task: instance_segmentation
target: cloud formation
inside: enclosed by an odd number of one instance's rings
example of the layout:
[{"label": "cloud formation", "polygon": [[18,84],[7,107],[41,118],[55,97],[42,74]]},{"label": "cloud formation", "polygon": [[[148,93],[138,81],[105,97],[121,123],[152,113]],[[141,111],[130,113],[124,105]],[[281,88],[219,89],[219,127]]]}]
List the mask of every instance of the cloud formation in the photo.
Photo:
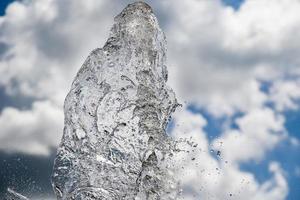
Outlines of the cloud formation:
[{"label": "cloud formation", "polygon": [[0,118],[0,125],[1,129],[0,138],[1,143],[0,150],[10,152],[13,151],[17,151],[29,154],[36,154],[47,155],[51,152],[52,148],[56,147],[60,140],[62,129],[63,115],[60,108],[53,104],[49,101],[37,101],[33,103],[31,110],[19,110],[15,108],[9,107],[5,108],[2,112]]},{"label": "cloud formation", "polygon": [[[299,61],[298,57],[300,46],[297,42],[296,34],[300,28],[299,22],[300,18],[298,10],[300,3],[296,0],[291,1],[285,0],[270,1],[266,0],[258,1],[246,1],[237,12],[230,7],[225,7],[218,1],[179,1],[169,2],[170,10],[173,14],[174,18],[166,30],[169,41],[170,54],[169,61],[172,68],[172,84],[176,85],[181,96],[204,106],[217,115],[226,114],[231,114],[237,110],[246,111],[264,100],[264,95],[259,90],[259,84],[256,83],[257,79],[262,80],[275,78],[277,74],[287,73],[287,68],[294,74],[299,74]],[[182,10],[189,10],[188,14]]]},{"label": "cloud formation", "polygon": [[[191,145],[185,142],[180,143],[179,148],[191,153],[182,152],[177,155],[176,159],[178,167],[176,174],[181,181],[183,188],[183,193],[184,199],[210,199],[217,200],[227,198],[238,200],[242,199],[249,200],[280,200],[285,199],[288,193],[288,185],[285,177],[285,173],[277,162],[269,162],[269,171],[273,176],[261,184],[256,180],[254,175],[240,169],[239,165],[241,161],[248,161],[254,157],[261,157],[275,141],[271,139],[270,145],[265,147],[263,139],[256,141],[256,137],[251,138],[245,133],[238,133],[241,135],[228,139],[225,134],[225,138],[218,138],[213,144],[209,144],[207,137],[203,129],[207,122],[200,116],[191,112],[186,109],[183,109],[175,114],[175,121],[177,128],[172,131],[172,135],[176,138],[184,138],[194,143]],[[272,131],[265,130],[265,126],[277,129],[281,125],[275,125],[273,115],[267,111],[264,113],[255,113],[243,118],[241,124],[250,119],[255,115],[270,115],[269,123],[260,127],[261,131],[266,131],[264,134],[271,137]],[[258,137],[260,132],[256,133]]]},{"label": "cloud formation", "polygon": [[[203,128],[208,124],[202,114],[190,112],[186,107],[175,115],[175,120],[179,125],[174,127],[172,134],[177,137],[193,137],[198,144],[197,151],[187,157],[180,157],[179,161],[186,167],[182,173],[187,191],[186,198],[194,199],[199,195],[207,199],[223,199],[228,196],[233,199],[284,200],[288,192],[288,186],[282,169],[276,161],[269,163],[269,170],[274,175],[263,183],[259,183],[253,174],[240,170],[239,165],[244,162],[257,161],[264,159],[267,152],[274,150],[279,143],[289,137],[284,125],[285,118],[282,112],[291,109],[298,109],[297,101],[300,97],[300,62],[299,58],[300,48],[297,36],[300,30],[300,2],[296,0],[275,0],[246,1],[238,11],[223,5],[220,1],[172,0],[150,1],[160,19],[168,40],[168,66],[170,83],[179,97],[181,103],[190,104],[205,110],[216,118],[223,117],[230,118],[238,113],[243,113],[240,117],[234,119],[237,128],[227,127],[223,129],[221,135],[210,142]],[[27,96],[33,98],[31,109],[3,108],[0,117],[0,148],[5,151],[47,155],[51,149],[57,146],[62,133],[63,121],[62,104],[73,78],[86,57],[92,49],[103,46],[114,18],[129,1],[109,0],[98,1],[94,0],[77,1],[67,0],[41,0],[37,1],[20,1],[10,4],[4,16],[0,18],[0,85],[9,96]],[[218,160],[209,150],[222,151],[222,161]],[[266,82],[268,91],[261,90]],[[196,162],[184,162],[193,158]],[[293,137],[294,143],[300,143]]]}]

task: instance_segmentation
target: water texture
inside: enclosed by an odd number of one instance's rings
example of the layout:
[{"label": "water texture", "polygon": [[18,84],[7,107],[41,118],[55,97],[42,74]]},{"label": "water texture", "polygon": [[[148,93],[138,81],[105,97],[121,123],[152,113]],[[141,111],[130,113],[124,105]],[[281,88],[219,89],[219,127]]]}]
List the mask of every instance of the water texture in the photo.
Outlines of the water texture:
[{"label": "water texture", "polygon": [[166,64],[166,39],[150,6],[142,2],[137,2],[129,5],[116,18],[105,47],[93,50],[80,69],[65,100],[64,108],[65,118],[64,132],[55,161],[52,180],[55,192],[59,200],[132,199],[150,200],[159,199],[177,199],[178,191],[177,181],[173,178],[172,161],[172,156],[174,152],[174,142],[166,135],[166,127],[172,113],[178,105],[174,92],[166,84],[168,74]]},{"label": "water texture", "polygon": [[7,191],[5,199],[8,200],[29,200],[29,199],[22,195],[16,192],[10,188],[8,188]]}]

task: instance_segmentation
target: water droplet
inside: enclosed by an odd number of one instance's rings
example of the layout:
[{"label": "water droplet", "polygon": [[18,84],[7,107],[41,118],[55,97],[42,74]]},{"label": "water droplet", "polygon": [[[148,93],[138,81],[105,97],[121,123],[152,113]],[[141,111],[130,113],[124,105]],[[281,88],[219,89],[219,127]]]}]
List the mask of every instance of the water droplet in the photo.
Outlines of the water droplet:
[{"label": "water droplet", "polygon": [[112,62],[110,62],[108,66],[110,67],[114,67],[116,65]]}]

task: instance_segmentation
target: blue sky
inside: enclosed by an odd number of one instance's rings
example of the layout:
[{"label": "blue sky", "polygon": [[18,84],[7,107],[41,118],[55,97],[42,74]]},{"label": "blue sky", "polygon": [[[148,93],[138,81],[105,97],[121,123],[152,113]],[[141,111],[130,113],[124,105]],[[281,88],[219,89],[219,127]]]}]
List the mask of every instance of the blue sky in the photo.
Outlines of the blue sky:
[{"label": "blue sky", "polygon": [[[289,141],[282,141],[273,151],[267,152],[265,159],[258,161],[251,161],[244,163],[240,166],[242,171],[247,171],[253,173],[258,181],[262,183],[269,179],[272,175],[268,170],[268,166],[270,162],[275,161],[280,162],[283,168],[287,172],[287,177],[290,191],[288,197],[285,199],[290,200],[294,200],[299,198],[300,194],[300,177],[296,170],[300,165],[300,155],[299,157],[300,150],[300,146],[292,146]],[[203,115],[207,121],[207,124],[204,128],[210,141],[222,134],[225,125],[230,124],[238,117],[242,116],[242,113],[229,118],[223,117],[215,117],[204,110],[200,110],[195,107],[191,105],[189,108],[193,113],[197,113]],[[300,139],[299,131],[300,129],[300,110],[295,110],[293,111],[286,111],[284,114],[286,118],[285,127],[288,132],[290,136]],[[234,124],[232,128],[238,128]]]},{"label": "blue sky", "polygon": [[[290,146],[290,145],[285,143],[285,144],[280,145],[280,146],[270,157],[274,157],[279,160],[284,166],[286,171],[290,172],[288,177],[291,191],[288,199],[290,199],[290,200],[299,198],[300,194],[300,185],[299,174],[296,173],[295,169],[300,166],[300,155],[299,157],[300,150],[299,146],[297,147]],[[297,138],[298,139],[300,139],[300,133],[299,135],[300,127],[300,110],[295,110],[297,111],[287,111],[285,114],[287,120],[286,121],[285,126],[290,135]]]},{"label": "blue sky", "polygon": [[4,15],[5,11],[5,9],[9,3],[13,2],[13,0],[2,0],[0,3],[0,14],[1,16]]},{"label": "blue sky", "polygon": [[239,9],[242,4],[244,1],[245,0],[222,0],[226,6],[227,5],[233,7],[235,9]]},{"label": "blue sky", "polygon": [[[296,32],[300,30],[298,10],[300,3],[293,0],[278,0],[277,4],[269,0],[253,1],[246,0],[192,1],[171,0],[164,3],[147,0],[157,14],[168,39],[168,57],[169,83],[175,91],[181,102],[187,105],[181,116],[175,114],[169,132],[191,131],[201,137],[203,150],[221,140],[225,146],[221,153],[232,159],[237,166],[236,173],[249,172],[254,176],[253,187],[262,188],[263,183],[270,181],[275,185],[274,173],[269,170],[270,164],[276,161],[284,173],[278,170],[276,175],[283,174],[288,184],[289,193],[275,200],[296,200],[300,198],[300,145],[295,143],[300,140],[300,75],[298,53],[300,49]],[[12,186],[24,194],[37,193],[52,193],[49,182],[55,149],[60,140],[63,120],[62,108],[63,100],[76,73],[91,49],[102,46],[106,39],[114,16],[130,1],[116,0],[91,1],[89,5],[81,1],[68,1],[69,7],[60,0],[53,0],[53,5],[44,2],[40,4],[34,2],[13,7],[11,17],[5,20],[6,26],[0,27],[0,66],[3,71],[0,70],[0,124],[3,130],[0,135],[0,198],[7,186]],[[243,145],[249,145],[249,141],[237,143],[232,138],[236,132],[243,138],[256,137],[262,139],[256,143],[257,152],[243,151]],[[199,154],[199,160],[203,163],[209,160],[213,167],[220,163],[215,155],[207,155]],[[214,190],[221,195],[225,192],[221,187],[213,186],[199,195],[204,195]],[[1,0],[0,5],[0,15],[4,15],[6,6],[13,1]],[[269,141],[250,131],[257,129],[269,137]],[[261,194],[266,200],[275,199],[264,190]],[[279,185],[269,190],[280,191],[286,192],[284,187]],[[228,176],[219,179],[230,182],[236,178]],[[231,6],[236,12],[227,12],[224,6]],[[13,185],[10,176],[20,178]],[[179,119],[183,120],[186,125],[177,125]],[[265,7],[269,8],[269,16],[265,16]],[[203,184],[200,178],[194,182],[199,185]],[[181,9],[190,9],[189,16]],[[27,190],[31,183],[33,190]],[[241,5],[246,6],[239,11]],[[33,180],[29,183],[24,180]],[[21,32],[25,34],[14,34]]]},{"label": "blue sky", "polygon": [[[274,150],[267,152],[267,153],[264,159],[257,161],[249,161],[241,164],[240,168],[241,170],[253,173],[258,181],[262,183],[270,179],[272,175],[268,169],[269,164],[273,161],[277,161],[281,164],[283,169],[288,173],[286,174],[289,186],[289,193],[286,199],[289,200],[294,200],[300,198],[300,175],[297,169],[300,165],[300,146],[295,146],[291,145],[290,141],[286,140],[280,142]],[[207,123],[204,128],[204,130],[207,134],[208,139],[211,141],[218,137],[223,133],[225,129],[229,127],[233,129],[239,129],[235,122],[236,119],[245,115],[241,112],[238,112],[234,115],[230,117],[223,116],[219,117],[216,117],[208,112],[204,109],[200,109],[193,105],[189,105],[188,108],[191,112],[198,114],[206,118]],[[284,126],[289,135],[300,140],[300,109],[294,110],[288,110],[282,113],[285,117],[285,121]],[[261,82],[260,90],[265,93],[268,94],[270,90],[272,83],[270,82]],[[294,99],[295,103],[300,107],[300,99]]]}]

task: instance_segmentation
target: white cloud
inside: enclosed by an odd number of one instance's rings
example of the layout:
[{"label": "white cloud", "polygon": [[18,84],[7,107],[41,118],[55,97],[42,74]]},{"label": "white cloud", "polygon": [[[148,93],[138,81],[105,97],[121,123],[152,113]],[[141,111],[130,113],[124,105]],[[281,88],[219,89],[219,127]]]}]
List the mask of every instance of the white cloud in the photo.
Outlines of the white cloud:
[{"label": "white cloud", "polygon": [[[0,41],[9,45],[9,49],[4,57],[0,62],[0,84],[5,86],[8,91],[12,93],[17,92],[22,94],[40,98],[46,98],[61,104],[74,76],[86,57],[92,49],[103,45],[108,35],[113,19],[112,15],[117,14],[118,7],[113,7],[114,4],[107,1],[74,1],[43,0],[39,1],[28,1],[27,3],[17,2],[10,4],[6,11],[6,15],[2,19],[1,25]],[[112,7],[115,13],[111,11]]]},{"label": "white cloud", "polygon": [[276,80],[273,84],[270,90],[270,97],[271,101],[273,101],[275,105],[275,108],[280,111],[283,111],[287,109],[292,109],[297,110],[298,106],[296,102],[297,98],[299,101],[300,97],[300,78],[296,78],[298,79],[286,80]]},{"label": "white cloud", "polygon": [[0,121],[2,125],[0,148],[7,151],[34,154],[41,154],[48,155],[50,147],[54,148],[58,145],[62,134],[63,118],[63,112],[62,107],[64,99],[71,85],[72,80],[85,59],[89,52],[95,48],[103,45],[109,33],[110,27],[113,21],[113,16],[117,14],[121,9],[121,5],[116,4],[116,2],[91,0],[86,1],[56,0],[34,0],[32,1],[17,1],[10,4],[7,9],[5,16],[0,17],[0,43],[4,44],[8,47],[0,56],[0,86],[5,89],[8,95],[15,96],[29,96],[34,99],[33,106],[28,110],[20,110],[16,108],[4,108],[0,116]]},{"label": "white cloud", "polygon": [[300,68],[299,55],[300,46],[297,41],[296,33],[300,31],[300,15],[298,11],[300,2],[296,0],[282,0],[270,1],[266,0],[256,1],[245,1],[240,10],[236,11],[229,7],[223,7],[219,1],[197,1],[193,0],[170,2],[170,10],[175,15],[166,31],[169,39],[169,60],[171,64],[170,68],[172,85],[176,85],[177,91],[181,98],[196,102],[219,114],[231,114],[237,110],[244,111],[263,100],[264,95],[252,87],[257,78],[271,79],[277,73],[286,73],[294,68]]},{"label": "white cloud", "polygon": [[299,139],[298,139],[294,137],[290,136],[289,138],[290,144],[294,146],[294,147],[298,147],[300,144],[300,143]]},{"label": "white cloud", "polygon": [[[296,32],[300,29],[299,23],[300,17],[297,9],[300,5],[299,1],[277,0],[276,2],[264,0],[258,2],[254,1],[246,1],[239,12],[229,7],[225,7],[218,1],[201,1],[189,0],[187,1],[163,1],[154,5],[162,11],[168,12],[168,23],[165,27],[169,45],[170,80],[180,97],[206,107],[215,114],[231,114],[238,110],[247,110],[263,101],[266,96],[259,91],[256,81],[258,69],[267,73],[266,68],[290,67],[299,68],[298,54],[300,47],[297,42]],[[49,98],[57,103],[61,104],[72,79],[85,58],[92,49],[103,45],[114,16],[121,10],[121,6],[126,3],[117,1],[74,1],[40,0],[42,1],[15,2],[8,7],[6,14],[1,20],[1,26],[0,41],[6,44],[10,47],[0,62],[0,83],[5,86],[6,90],[12,93],[16,92],[41,98]],[[264,78],[272,75],[264,73]],[[165,15],[159,13],[159,17]]]},{"label": "white cloud", "polygon": [[40,102],[35,102],[32,106],[32,110],[24,110],[24,111],[9,107],[5,108],[2,112],[0,118],[0,125],[1,129],[0,138],[0,150],[8,152],[21,152],[31,154],[35,154],[46,155],[50,153],[50,150],[56,147],[61,137],[63,116],[60,108],[48,101],[44,101]]},{"label": "white cloud", "polygon": [[[288,190],[288,186],[282,170],[279,164],[275,162],[269,163],[269,170],[273,177],[260,184],[256,179],[253,174],[240,170],[238,161],[242,158],[238,156],[230,159],[221,152],[221,156],[216,156],[216,151],[212,152],[211,147],[202,128],[206,125],[206,121],[198,114],[194,114],[182,108],[182,110],[176,113],[174,121],[177,125],[171,134],[176,138],[184,138],[194,143],[191,145],[186,142],[180,143],[180,149],[188,150],[189,153],[182,152],[177,155],[176,159],[178,167],[176,174],[184,187],[183,192],[184,199],[206,199],[217,200],[229,198],[239,200],[283,200],[287,196]],[[251,159],[244,150],[252,149],[250,155],[259,155],[262,150],[266,152],[266,147],[261,146],[257,147],[253,146],[249,148],[247,145],[251,144],[251,139],[246,138],[238,147],[225,139],[218,143],[214,142],[216,147],[233,146],[225,150],[227,154],[240,155],[236,152],[240,150],[245,158],[242,159],[248,161]],[[275,124],[274,116],[266,111],[262,111],[267,119],[270,122],[260,127],[261,131],[268,131],[264,128],[267,126],[277,130],[281,126]],[[241,120],[240,124],[250,120],[249,118],[254,117],[255,113]],[[263,149],[260,151],[256,151],[259,147]],[[256,113],[256,115],[262,115],[262,113]],[[261,145],[265,142],[260,141]]]},{"label": "white cloud", "polygon": [[[218,138],[214,141],[214,145],[216,149],[222,151],[224,158],[232,162],[236,162],[254,160],[259,160],[263,158],[265,153],[269,150],[271,150],[281,141],[286,137],[284,126],[284,119],[281,115],[276,115],[274,111],[270,109],[266,108],[256,109],[246,114],[242,117],[237,119],[236,122],[239,128],[238,130],[232,129],[227,130],[222,136]],[[223,146],[217,145],[222,141]]]}]

